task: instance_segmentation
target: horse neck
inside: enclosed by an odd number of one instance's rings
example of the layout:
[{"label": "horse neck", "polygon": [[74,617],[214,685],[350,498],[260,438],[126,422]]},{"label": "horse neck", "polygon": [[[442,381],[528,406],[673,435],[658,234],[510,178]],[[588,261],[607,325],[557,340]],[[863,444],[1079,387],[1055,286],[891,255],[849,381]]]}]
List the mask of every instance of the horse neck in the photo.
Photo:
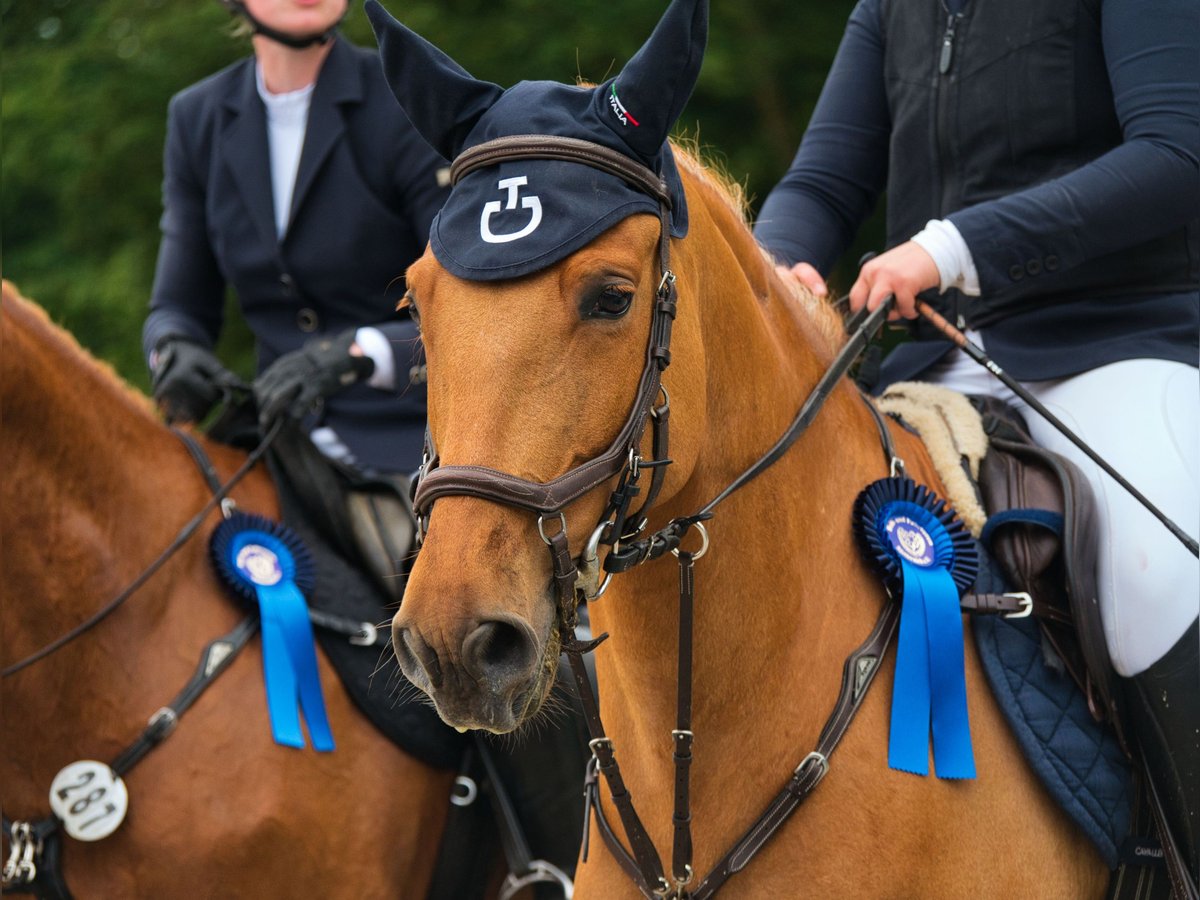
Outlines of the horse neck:
[{"label": "horse neck", "polygon": [[[8,524],[2,550],[8,591],[26,602],[6,605],[6,655],[10,660],[41,645],[86,618],[137,576],[207,498],[207,489],[179,441],[157,421],[146,399],[121,382],[113,372],[87,355],[70,336],[50,324],[42,313],[5,295],[1,449],[7,471],[0,481],[0,500]],[[167,569],[136,594],[139,609],[163,610],[182,559],[202,563],[203,545],[193,540]]]},{"label": "horse neck", "polygon": [[[695,724],[738,745],[754,734],[753,754],[794,754],[797,721],[811,723],[815,733],[834,699],[844,656],[865,637],[880,607],[880,587],[859,564],[850,529],[851,508],[859,489],[887,472],[873,418],[848,380],[833,392],[813,425],[773,467],[722,503],[707,526],[713,540],[709,554],[695,563]],[[777,441],[836,352],[839,324],[831,312],[797,300],[776,276],[739,216],[710,183],[697,186],[693,174],[687,185],[692,234],[676,255],[681,307],[704,304],[697,321],[703,332],[705,395],[703,408],[688,407],[682,387],[672,394],[672,458],[695,458],[687,482],[653,515],[652,528],[700,509]],[[597,656],[603,682],[621,684],[620,694],[605,697],[605,718],[654,744],[674,719],[678,577],[669,557],[617,577],[610,593],[595,609],[596,631],[612,631],[615,647]],[[760,739],[763,719],[778,718],[783,744]],[[664,380],[690,365],[677,354]],[[647,721],[657,725],[651,736],[640,726]],[[705,422],[698,431],[688,417]],[[684,543],[695,548],[694,533]]]}]

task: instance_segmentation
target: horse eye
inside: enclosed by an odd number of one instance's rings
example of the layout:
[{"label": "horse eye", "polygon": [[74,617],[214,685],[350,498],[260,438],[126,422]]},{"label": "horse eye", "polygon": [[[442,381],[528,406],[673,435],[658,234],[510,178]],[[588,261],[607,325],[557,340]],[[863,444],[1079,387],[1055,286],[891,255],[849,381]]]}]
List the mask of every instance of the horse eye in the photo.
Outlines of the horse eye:
[{"label": "horse eye", "polygon": [[628,287],[620,285],[605,285],[585,302],[584,316],[588,318],[606,318],[613,319],[618,318],[626,314],[630,308],[634,295],[634,291]]},{"label": "horse eye", "polygon": [[397,307],[398,310],[407,309],[410,317],[419,330],[421,325],[419,309],[416,302],[415,297],[411,291],[407,291]]}]

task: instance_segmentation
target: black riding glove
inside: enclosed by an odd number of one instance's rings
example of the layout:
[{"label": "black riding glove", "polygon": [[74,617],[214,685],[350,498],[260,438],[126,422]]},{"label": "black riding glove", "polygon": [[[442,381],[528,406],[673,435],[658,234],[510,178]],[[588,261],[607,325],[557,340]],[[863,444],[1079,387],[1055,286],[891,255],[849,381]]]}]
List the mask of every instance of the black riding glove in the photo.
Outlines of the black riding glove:
[{"label": "black riding glove", "polygon": [[234,388],[245,385],[240,379],[226,368],[210,350],[190,340],[176,336],[168,336],[159,342],[153,355],[152,383],[154,396],[169,423],[200,421],[221,397]]},{"label": "black riding glove", "polygon": [[298,420],[311,411],[316,402],[370,376],[374,370],[374,362],[366,355],[352,355],[350,349],[355,342],[356,328],[332,337],[319,337],[311,339],[300,349],[281,356],[255,380],[253,387],[258,407],[260,425],[265,429],[283,414]]}]

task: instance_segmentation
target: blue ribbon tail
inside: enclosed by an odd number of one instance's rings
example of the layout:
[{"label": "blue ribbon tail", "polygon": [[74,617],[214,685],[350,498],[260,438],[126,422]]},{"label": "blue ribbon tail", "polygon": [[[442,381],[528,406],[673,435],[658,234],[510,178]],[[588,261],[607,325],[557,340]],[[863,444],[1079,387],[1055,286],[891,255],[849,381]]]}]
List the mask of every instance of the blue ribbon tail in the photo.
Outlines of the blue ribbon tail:
[{"label": "blue ribbon tail", "polygon": [[[299,702],[305,718],[314,749],[326,752],[334,750],[334,742],[322,693],[311,622],[306,605],[302,611],[304,615],[288,619],[288,646],[293,668],[297,675]],[[303,599],[298,590],[293,587],[297,594]]]},{"label": "blue ribbon tail", "polygon": [[[268,705],[272,715],[272,727],[277,742],[290,746],[303,747],[304,742],[299,730],[299,710],[303,711],[314,746],[318,751],[329,751],[335,748],[323,698],[317,663],[312,629],[304,596],[293,582],[284,581],[272,586],[256,586],[264,632],[268,632],[268,624],[279,636],[270,659],[264,642],[264,664],[267,674]],[[289,706],[286,722],[294,721],[295,736],[277,726],[277,721],[283,723],[285,718],[276,719],[276,709]],[[271,676],[275,668],[288,669],[289,681],[278,679],[279,691],[274,693]]]},{"label": "blue ribbon tail", "polygon": [[924,598],[929,648],[933,744],[936,773],[939,778],[972,779],[976,777],[968,714],[965,672],[963,626],[958,593],[951,574],[942,568],[924,572],[920,585]]},{"label": "blue ribbon tail", "polygon": [[929,736],[931,693],[925,606],[921,599],[918,586],[921,569],[903,562],[904,586],[898,640],[890,725],[888,763],[890,768],[921,775],[929,775]]},{"label": "blue ribbon tail", "polygon": [[264,678],[269,715],[273,736],[277,744],[303,749],[305,742],[300,726],[299,711],[296,702],[297,688],[296,677],[290,662],[284,630],[280,621],[268,612],[267,606],[260,601]]}]

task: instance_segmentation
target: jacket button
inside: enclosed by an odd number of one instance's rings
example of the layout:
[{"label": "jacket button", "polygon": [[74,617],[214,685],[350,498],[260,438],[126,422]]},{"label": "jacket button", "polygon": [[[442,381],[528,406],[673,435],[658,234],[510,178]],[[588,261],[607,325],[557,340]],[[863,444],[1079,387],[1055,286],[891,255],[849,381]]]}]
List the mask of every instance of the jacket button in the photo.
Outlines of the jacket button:
[{"label": "jacket button", "polygon": [[1059,258],[1055,255],[1048,255],[1043,262],[1046,270],[1051,272],[1056,271],[1059,267]]},{"label": "jacket button", "polygon": [[1026,272],[1031,276],[1036,276],[1042,273],[1042,262],[1037,259],[1027,261],[1026,266]]},{"label": "jacket button", "polygon": [[295,295],[295,284],[291,275],[285,272],[281,275],[279,280],[283,290],[284,295],[289,297]]},{"label": "jacket button", "polygon": [[302,308],[297,312],[296,319],[297,326],[299,330],[305,333],[311,333],[316,331],[319,326],[319,318],[316,312],[309,308]]},{"label": "jacket button", "polygon": [[1025,276],[1025,269],[1019,264],[1015,264],[1010,267],[1009,272],[1010,278],[1014,281],[1019,281]]}]

